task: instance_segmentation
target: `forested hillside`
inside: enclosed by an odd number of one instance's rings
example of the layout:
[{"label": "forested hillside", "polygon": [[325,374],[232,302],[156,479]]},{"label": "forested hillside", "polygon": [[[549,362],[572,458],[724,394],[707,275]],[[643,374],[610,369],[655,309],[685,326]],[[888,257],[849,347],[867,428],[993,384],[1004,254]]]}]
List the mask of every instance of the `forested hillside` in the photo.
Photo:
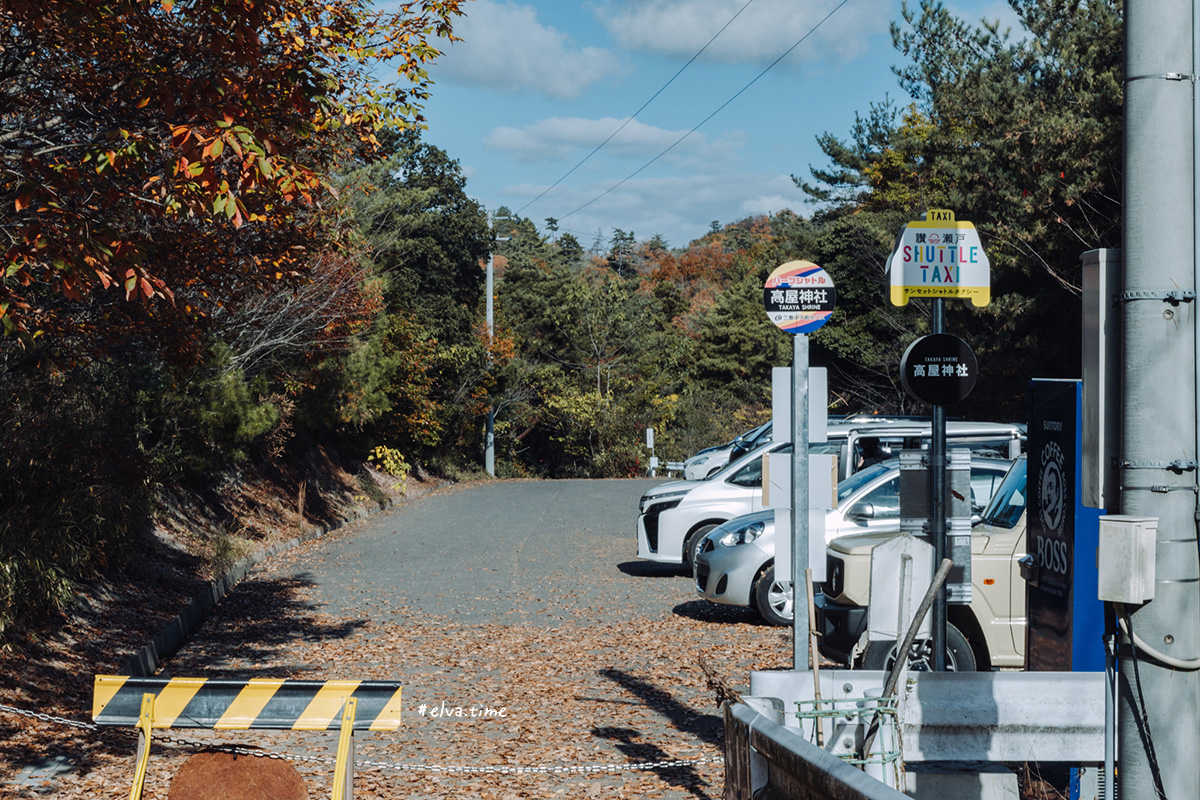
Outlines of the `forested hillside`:
[{"label": "forested hillside", "polygon": [[[950,304],[947,328],[973,344],[983,371],[974,395],[952,412],[965,417],[1022,420],[1028,378],[1078,375],[1080,253],[1120,245],[1120,4],[1010,0],[1033,36],[1014,36],[964,23],[939,4],[925,1],[894,33],[903,104],[884,98],[866,108],[850,132],[821,136],[826,165],[781,164],[814,198],[807,209],[714,224],[708,235],[686,244],[618,229],[589,249],[552,219],[532,220],[477,204],[456,159],[419,133],[420,104],[430,90],[422,67],[451,36],[458,0],[404,2],[394,16],[378,18],[358,0],[269,0],[252,4],[117,2],[2,2],[0,217],[6,237],[0,299],[3,438],[0,453],[0,639],[55,617],[86,578],[137,559],[165,509],[182,494],[213,507],[204,519],[219,521],[223,489],[251,474],[297,491],[317,456],[403,476],[412,468],[451,478],[481,471],[487,409],[495,411],[499,477],[618,477],[645,474],[644,428],[655,427],[657,455],[666,462],[726,440],[769,417],[769,370],[790,361],[791,341],[768,322],[761,306],[762,281],[776,265],[800,257],[824,265],[838,285],[838,311],[812,339],[811,361],[830,368],[831,413],[922,412],[901,390],[896,367],[906,345],[929,328],[925,305],[888,306],[883,265],[900,228],[929,208],[949,208],[979,228],[993,265],[991,306]],[[213,556],[238,524],[199,525],[189,546]],[[484,324],[484,267],[491,255],[497,269],[495,335]],[[397,84],[381,87],[372,76],[381,61],[401,65]],[[379,491],[362,469],[363,496]]]}]

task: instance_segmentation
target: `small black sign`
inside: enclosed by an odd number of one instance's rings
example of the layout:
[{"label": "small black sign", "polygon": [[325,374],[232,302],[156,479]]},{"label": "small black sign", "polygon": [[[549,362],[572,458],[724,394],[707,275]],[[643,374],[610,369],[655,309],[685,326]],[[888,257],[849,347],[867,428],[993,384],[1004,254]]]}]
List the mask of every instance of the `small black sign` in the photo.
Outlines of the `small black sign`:
[{"label": "small black sign", "polygon": [[978,367],[973,351],[964,341],[950,334],[940,333],[919,338],[908,347],[901,361],[901,378],[903,387],[909,395],[930,405],[943,406],[954,404],[966,398],[973,389],[977,379]]}]

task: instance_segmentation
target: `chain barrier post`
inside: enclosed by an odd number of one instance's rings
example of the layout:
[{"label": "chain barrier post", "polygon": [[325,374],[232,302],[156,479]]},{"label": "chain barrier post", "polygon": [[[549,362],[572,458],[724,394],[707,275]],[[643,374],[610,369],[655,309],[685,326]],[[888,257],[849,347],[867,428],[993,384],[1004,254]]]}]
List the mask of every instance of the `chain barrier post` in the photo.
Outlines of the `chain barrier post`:
[{"label": "chain barrier post", "polygon": [[357,704],[356,698],[350,696],[345,703],[341,725],[333,783],[332,800],[351,800],[353,792],[354,745],[353,730]]},{"label": "chain barrier post", "polygon": [[139,740],[134,778],[130,793],[130,800],[140,800],[147,771],[154,717],[155,694],[147,693],[142,696],[141,712],[138,723],[139,735]]}]

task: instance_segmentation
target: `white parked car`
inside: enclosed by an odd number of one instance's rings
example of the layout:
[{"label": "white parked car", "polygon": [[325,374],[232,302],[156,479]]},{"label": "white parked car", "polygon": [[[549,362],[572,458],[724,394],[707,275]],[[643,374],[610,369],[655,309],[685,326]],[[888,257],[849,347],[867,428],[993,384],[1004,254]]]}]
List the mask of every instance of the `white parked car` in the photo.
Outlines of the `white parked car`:
[{"label": "white parked car", "polygon": [[771,423],[766,423],[742,434],[726,444],[702,450],[684,462],[683,475],[684,480],[693,481],[703,480],[728,464],[733,454],[741,455],[770,441]]},{"label": "white parked car", "polygon": [[[641,498],[636,529],[639,559],[691,566],[694,552],[703,536],[724,522],[762,509],[762,455],[771,452],[790,452],[791,443],[769,443],[758,448],[702,481],[677,481],[654,487]],[[892,422],[874,423],[838,422],[829,424],[826,442],[809,447],[811,453],[831,453],[838,456],[840,480],[854,473],[862,461],[863,443],[874,439],[884,454],[928,445],[930,423]],[[947,442],[953,446],[997,452],[1011,459],[1019,454],[1025,435],[1022,425],[955,421],[947,424]]]},{"label": "white parked car", "polygon": [[[793,616],[790,576],[775,576],[775,526],[773,509],[733,519],[714,529],[700,543],[692,565],[698,595],[715,603],[755,608],[766,621],[779,625],[791,624]],[[825,526],[825,540],[827,544],[838,537],[871,532],[886,536],[899,533],[899,460],[894,459],[865,468],[838,485],[838,508],[827,511]],[[979,456],[971,459],[971,504],[973,514],[980,515],[990,501],[1013,462],[1006,459]]]}]

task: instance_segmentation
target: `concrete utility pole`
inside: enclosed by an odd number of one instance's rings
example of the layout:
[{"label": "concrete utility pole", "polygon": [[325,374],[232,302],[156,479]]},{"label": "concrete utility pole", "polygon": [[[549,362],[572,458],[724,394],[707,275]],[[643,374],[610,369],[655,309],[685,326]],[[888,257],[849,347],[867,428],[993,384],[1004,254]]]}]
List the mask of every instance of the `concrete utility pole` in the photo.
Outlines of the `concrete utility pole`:
[{"label": "concrete utility pole", "polygon": [[1196,190],[1196,67],[1194,9],[1188,0],[1126,0],[1125,113],[1124,290],[1119,303],[1124,332],[1123,362],[1120,513],[1158,518],[1155,597],[1143,606],[1129,609],[1129,626],[1140,642],[1135,648],[1126,633],[1121,636],[1118,722],[1119,796],[1125,800],[1194,798],[1200,783],[1200,672],[1168,666],[1162,656],[1181,668],[1200,657],[1200,557],[1197,539],[1197,503]]},{"label": "concrete utility pole", "polygon": [[[494,338],[494,258],[494,244],[489,250],[488,260],[486,268],[485,287],[486,296],[485,313],[489,352],[488,359],[490,364],[490,351]],[[485,433],[485,470],[489,476],[495,476],[494,435],[495,404],[490,397]],[[495,220],[510,220],[510,217],[493,217],[489,212],[489,230],[493,230]],[[495,237],[495,242],[503,242],[511,240],[511,236]]]},{"label": "concrete utility pole", "polygon": [[[494,254],[489,251],[488,260],[486,270],[485,287],[486,297],[485,312],[490,362],[490,349],[493,343],[494,335]],[[485,434],[485,470],[489,476],[495,476],[494,445],[494,420],[495,416],[494,401],[489,397],[489,403]]]}]

